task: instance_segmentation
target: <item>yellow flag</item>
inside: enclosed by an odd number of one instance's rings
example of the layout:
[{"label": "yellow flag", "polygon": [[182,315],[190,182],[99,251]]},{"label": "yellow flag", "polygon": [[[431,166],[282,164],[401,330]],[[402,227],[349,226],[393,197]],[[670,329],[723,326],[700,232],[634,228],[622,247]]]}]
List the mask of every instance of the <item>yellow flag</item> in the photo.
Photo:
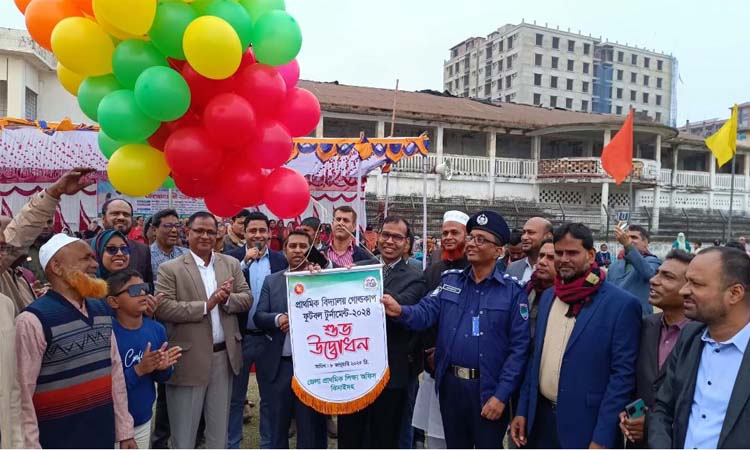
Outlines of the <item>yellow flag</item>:
[{"label": "yellow flag", "polygon": [[736,150],[738,120],[738,106],[735,104],[732,110],[731,118],[714,134],[705,139],[705,143],[717,159],[718,165],[720,167],[733,158],[735,154]]}]

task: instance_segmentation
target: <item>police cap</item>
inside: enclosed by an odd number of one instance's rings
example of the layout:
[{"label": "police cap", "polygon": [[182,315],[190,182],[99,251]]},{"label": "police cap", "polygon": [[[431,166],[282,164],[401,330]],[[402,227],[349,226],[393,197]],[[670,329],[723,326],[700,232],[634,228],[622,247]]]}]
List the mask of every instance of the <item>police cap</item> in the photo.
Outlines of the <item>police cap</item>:
[{"label": "police cap", "polygon": [[483,230],[490,233],[499,239],[499,245],[504,245],[509,241],[510,231],[505,219],[499,214],[493,211],[488,210],[484,210],[478,212],[471,216],[467,224],[467,233],[470,233],[474,229]]}]

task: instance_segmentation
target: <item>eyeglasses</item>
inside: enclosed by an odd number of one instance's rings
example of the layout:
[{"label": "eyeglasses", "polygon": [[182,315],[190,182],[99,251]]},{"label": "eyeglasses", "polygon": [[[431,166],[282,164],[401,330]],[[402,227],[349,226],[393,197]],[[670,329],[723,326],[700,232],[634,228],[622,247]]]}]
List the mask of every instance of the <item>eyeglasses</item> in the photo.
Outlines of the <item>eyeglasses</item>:
[{"label": "eyeglasses", "polygon": [[381,232],[379,236],[380,240],[384,241],[385,242],[391,239],[394,243],[398,244],[403,243],[406,238],[406,236],[401,235],[397,234],[393,234],[388,232]]},{"label": "eyeglasses", "polygon": [[200,236],[204,235],[204,234],[210,237],[214,237],[219,233],[215,230],[201,230],[191,229],[191,231],[199,235]]},{"label": "eyeglasses", "polygon": [[113,295],[116,297],[126,292],[127,292],[130,297],[136,297],[144,295],[148,295],[152,292],[148,283],[141,283],[139,284],[132,285],[125,289]]},{"label": "eyeglasses", "polygon": [[170,230],[173,229],[177,229],[182,225],[178,223],[163,223],[159,225],[161,226],[160,227]]},{"label": "eyeglasses", "polygon": [[118,253],[122,253],[124,255],[129,255],[130,253],[130,247],[128,246],[106,246],[104,249],[109,255],[114,256],[118,254]]},{"label": "eyeglasses", "polygon": [[479,236],[467,235],[466,238],[466,242],[471,244],[472,240],[477,246],[482,246],[486,243],[489,243],[493,245],[497,246],[501,245],[496,242],[485,238],[483,236]]}]

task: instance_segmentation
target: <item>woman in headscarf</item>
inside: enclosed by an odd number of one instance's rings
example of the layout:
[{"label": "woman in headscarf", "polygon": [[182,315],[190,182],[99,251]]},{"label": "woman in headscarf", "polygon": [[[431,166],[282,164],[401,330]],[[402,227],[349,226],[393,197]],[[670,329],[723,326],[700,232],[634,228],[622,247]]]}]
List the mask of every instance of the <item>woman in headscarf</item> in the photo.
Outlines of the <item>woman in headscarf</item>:
[{"label": "woman in headscarf", "polygon": [[691,251],[691,247],[689,243],[687,241],[683,232],[679,232],[681,233],[678,233],[676,241],[672,244],[672,248],[681,250],[685,251],[688,253],[692,252]]},{"label": "woman in headscarf", "polygon": [[118,230],[106,230],[98,235],[92,240],[91,245],[95,253],[99,267],[97,271],[97,277],[101,279],[107,279],[111,273],[128,267],[130,260],[130,248],[128,245],[126,236]]}]

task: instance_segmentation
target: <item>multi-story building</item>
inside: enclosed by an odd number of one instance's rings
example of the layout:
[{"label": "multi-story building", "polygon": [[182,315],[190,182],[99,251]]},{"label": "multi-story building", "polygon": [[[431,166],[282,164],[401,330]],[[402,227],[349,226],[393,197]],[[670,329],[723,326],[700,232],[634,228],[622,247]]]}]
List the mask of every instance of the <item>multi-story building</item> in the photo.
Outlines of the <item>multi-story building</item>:
[{"label": "multi-story building", "polygon": [[[696,122],[687,121],[685,125],[678,130],[700,136],[707,137],[717,132],[723,126],[727,119],[719,119],[715,118]],[[743,141],[750,140],[750,102],[746,102],[738,105],[738,140]]]},{"label": "multi-story building", "polygon": [[492,101],[513,102],[577,111],[626,115],[631,105],[642,119],[648,118],[654,122],[673,125],[676,117],[676,96],[677,58],[663,53],[621,44],[604,39],[527,23],[507,24],[485,37],[472,37],[453,47],[449,59],[444,64],[444,89],[454,95]]}]

